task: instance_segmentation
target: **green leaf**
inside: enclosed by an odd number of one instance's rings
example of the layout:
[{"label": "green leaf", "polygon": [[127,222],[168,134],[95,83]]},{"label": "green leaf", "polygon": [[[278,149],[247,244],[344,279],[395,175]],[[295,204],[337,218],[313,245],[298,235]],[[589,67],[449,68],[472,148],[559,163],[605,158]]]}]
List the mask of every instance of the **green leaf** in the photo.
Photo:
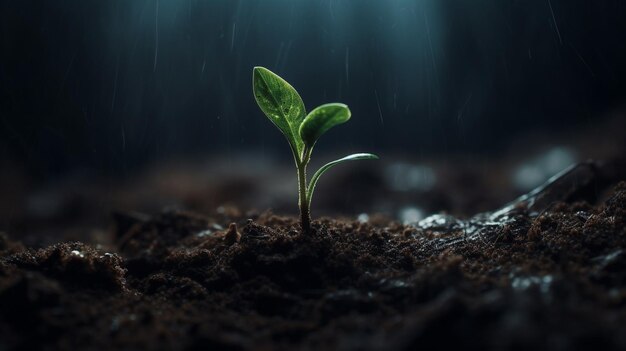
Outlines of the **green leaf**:
[{"label": "green leaf", "polygon": [[253,72],[253,89],[255,98],[260,108],[264,113],[281,131],[287,139],[298,160],[300,160],[303,147],[303,143],[299,133],[299,128],[306,114],[304,103],[295,89],[283,79],[269,70],[263,67],[254,67]]},{"label": "green leaf", "polygon": [[367,153],[359,153],[355,154],[349,155],[339,159],[335,160],[326,164],[319,169],[312,177],[308,187],[307,193],[307,197],[310,205],[311,200],[316,184],[321,176],[323,174],[332,167],[336,165],[344,162],[360,160],[379,159],[378,155]]},{"label": "green leaf", "polygon": [[350,119],[351,113],[347,105],[339,103],[328,103],[320,106],[314,109],[306,116],[299,129],[299,133],[305,145],[311,148],[323,133],[336,125],[344,123]]}]

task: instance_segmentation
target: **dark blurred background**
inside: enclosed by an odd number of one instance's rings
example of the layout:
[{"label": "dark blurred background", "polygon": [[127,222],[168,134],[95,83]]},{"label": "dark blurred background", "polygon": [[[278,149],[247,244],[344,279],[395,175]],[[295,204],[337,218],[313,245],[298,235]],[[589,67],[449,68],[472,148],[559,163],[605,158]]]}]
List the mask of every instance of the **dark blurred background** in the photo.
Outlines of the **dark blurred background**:
[{"label": "dark blurred background", "polygon": [[317,145],[312,165],[353,152],[373,152],[381,155],[381,161],[356,163],[334,169],[319,183],[313,205],[313,216],[344,214],[362,220],[375,212],[411,224],[432,213],[445,212],[461,216],[492,210],[537,186],[570,165],[588,158],[603,160],[624,157],[626,147],[626,1],[620,0],[299,0],[100,0],[0,0],[0,233],[41,238],[85,238],[86,234],[102,235],[112,213],[135,211],[154,214],[166,207],[241,218],[272,208],[276,213],[296,213],[296,178],[286,140],[259,110],[252,95],[251,76],[253,66],[266,66],[296,86],[309,110],[324,102],[342,101],[352,107],[353,120],[327,133]]},{"label": "dark blurred background", "polygon": [[251,93],[251,67],[262,64],[281,75],[299,90],[308,109],[329,101],[347,102],[353,111],[353,121],[329,133],[319,145],[319,150],[331,152],[337,147],[382,153],[401,152],[418,156],[495,153],[517,136],[530,131],[561,130],[593,124],[626,98],[626,2],[619,0],[540,0],[532,1],[498,0],[294,1],[176,0],[42,1],[0,1],[0,153],[35,177],[46,178],[80,168],[117,175],[158,160],[199,155],[223,155],[250,148],[286,161],[290,156],[283,139],[257,108]]}]

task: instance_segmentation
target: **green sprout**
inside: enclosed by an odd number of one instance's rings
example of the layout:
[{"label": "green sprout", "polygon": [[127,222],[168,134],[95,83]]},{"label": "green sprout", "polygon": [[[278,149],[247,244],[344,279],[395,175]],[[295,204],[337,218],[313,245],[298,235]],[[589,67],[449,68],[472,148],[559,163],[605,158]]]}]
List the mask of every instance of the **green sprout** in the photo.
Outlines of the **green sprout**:
[{"label": "green sprout", "polygon": [[310,233],[310,206],[314,189],[321,175],[337,164],[349,161],[371,159],[378,159],[377,155],[366,153],[359,153],[350,155],[328,163],[320,168],[313,176],[307,186],[306,172],[313,148],[320,136],[334,126],[347,122],[351,118],[351,113],[347,105],[340,103],[330,103],[319,106],[307,114],[301,97],[291,85],[279,76],[264,67],[254,67],[253,72],[253,90],[255,98],[260,108],[270,120],[285,136],[290,146],[295,162],[298,178],[300,218],[303,232]]}]

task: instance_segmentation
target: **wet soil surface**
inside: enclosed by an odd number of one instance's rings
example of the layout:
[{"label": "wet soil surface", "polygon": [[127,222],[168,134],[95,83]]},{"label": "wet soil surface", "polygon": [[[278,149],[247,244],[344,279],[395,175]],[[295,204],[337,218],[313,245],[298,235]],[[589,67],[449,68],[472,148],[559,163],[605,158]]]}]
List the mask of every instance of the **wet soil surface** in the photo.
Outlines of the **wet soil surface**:
[{"label": "wet soil surface", "polygon": [[403,349],[459,347],[473,349],[534,349],[567,350],[626,349],[626,184],[621,171],[596,163],[584,163],[567,171],[544,186],[498,210],[462,219],[443,214],[432,216],[415,223],[401,224],[374,214],[360,220],[323,218],[314,222],[312,233],[302,234],[295,218],[265,213],[249,216],[233,208],[209,215],[171,210],[152,216],[129,212],[117,213],[109,244],[60,243],[40,248],[29,247],[0,233],[0,349],[149,349],[182,350],[205,349],[259,350],[328,349]]}]

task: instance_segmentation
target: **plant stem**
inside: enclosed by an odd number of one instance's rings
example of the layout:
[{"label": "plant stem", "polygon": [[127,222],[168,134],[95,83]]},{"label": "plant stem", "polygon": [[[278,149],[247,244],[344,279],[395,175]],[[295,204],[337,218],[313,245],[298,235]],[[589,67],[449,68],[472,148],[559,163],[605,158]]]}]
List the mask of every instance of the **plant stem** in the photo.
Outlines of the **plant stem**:
[{"label": "plant stem", "polygon": [[296,162],[298,178],[299,201],[300,215],[301,226],[303,233],[308,234],[311,229],[310,203],[308,198],[307,189],[307,184],[306,171],[308,163],[310,160],[310,148],[305,147],[300,157],[296,158]]},{"label": "plant stem", "polygon": [[299,197],[300,217],[302,230],[305,234],[310,232],[310,223],[311,221],[309,203],[307,198],[306,163],[301,163],[298,167],[298,175]]}]

